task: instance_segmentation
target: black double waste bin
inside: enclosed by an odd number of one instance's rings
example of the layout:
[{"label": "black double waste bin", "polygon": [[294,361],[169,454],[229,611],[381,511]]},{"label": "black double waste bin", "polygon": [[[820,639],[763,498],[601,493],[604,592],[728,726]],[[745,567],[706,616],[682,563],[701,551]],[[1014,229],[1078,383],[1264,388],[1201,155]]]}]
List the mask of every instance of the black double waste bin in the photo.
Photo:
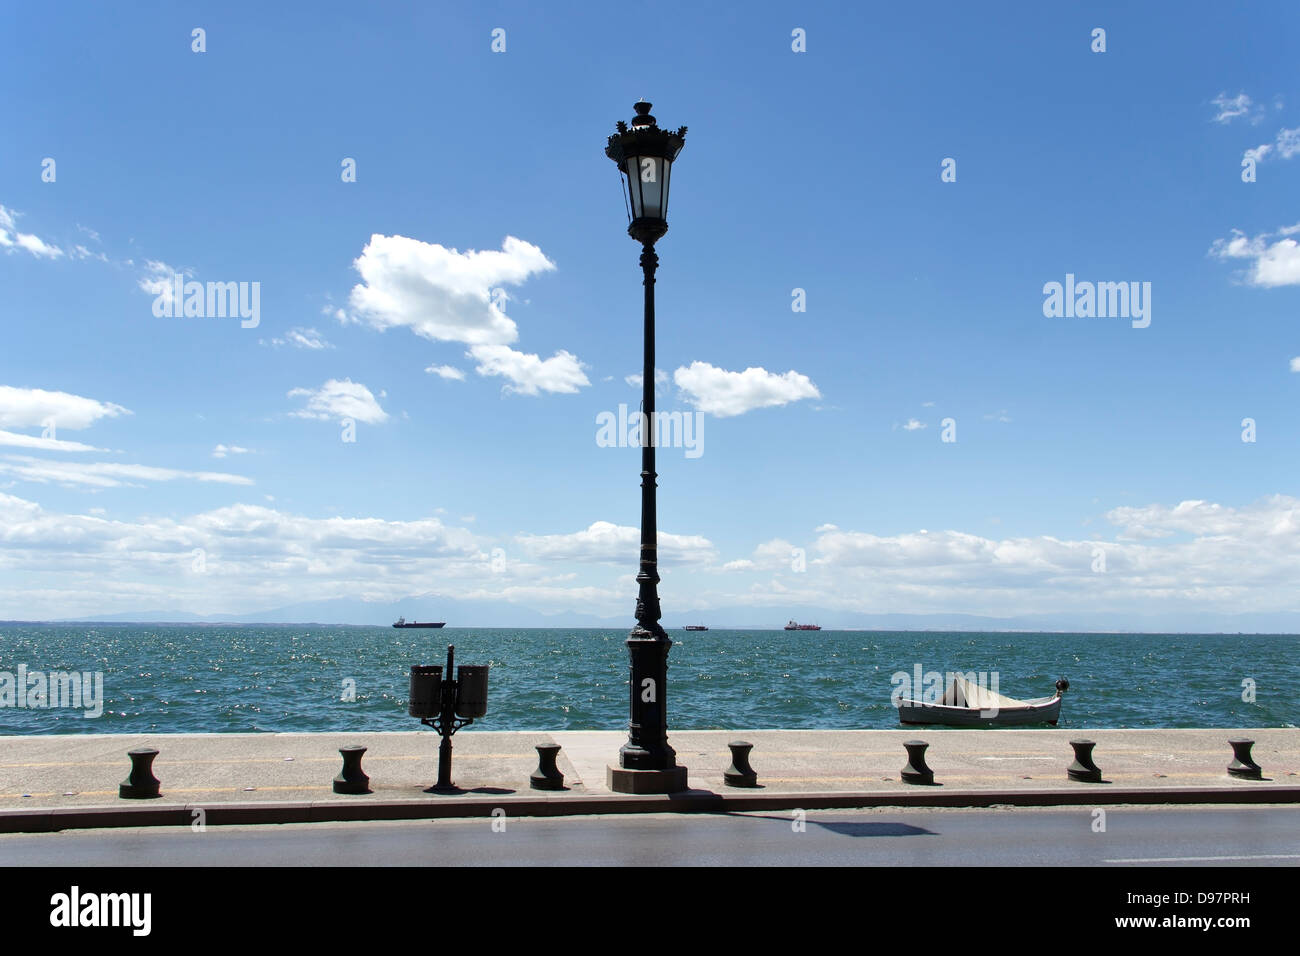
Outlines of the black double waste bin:
[{"label": "black double waste bin", "polygon": [[456,679],[450,679],[454,666],[454,646],[448,646],[447,665],[413,665],[410,670],[408,714],[438,731],[442,738],[439,750],[439,766],[438,781],[429,792],[455,792],[451,779],[451,736],[461,727],[486,715],[489,667],[485,665],[461,665],[456,671]]},{"label": "black double waste bin", "polygon": [[[457,679],[449,689],[454,695],[452,709],[456,716],[470,720],[486,716],[489,666],[485,665],[461,665],[457,670]],[[411,667],[408,712],[410,716],[423,719],[437,717],[443,712],[443,665],[416,665]]]}]

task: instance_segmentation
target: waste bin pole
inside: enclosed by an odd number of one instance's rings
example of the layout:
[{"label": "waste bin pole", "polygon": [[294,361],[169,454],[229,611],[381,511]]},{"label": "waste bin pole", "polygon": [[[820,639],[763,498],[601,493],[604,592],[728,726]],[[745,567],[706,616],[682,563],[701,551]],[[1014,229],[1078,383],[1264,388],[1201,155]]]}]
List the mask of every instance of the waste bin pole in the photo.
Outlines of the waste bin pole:
[{"label": "waste bin pole", "polygon": [[448,650],[445,677],[442,686],[442,692],[439,730],[442,735],[439,752],[439,766],[438,779],[435,787],[439,790],[452,790],[454,786],[451,779],[452,749],[451,738],[455,720],[455,708],[457,689],[456,682],[453,677],[454,645],[449,645]]}]

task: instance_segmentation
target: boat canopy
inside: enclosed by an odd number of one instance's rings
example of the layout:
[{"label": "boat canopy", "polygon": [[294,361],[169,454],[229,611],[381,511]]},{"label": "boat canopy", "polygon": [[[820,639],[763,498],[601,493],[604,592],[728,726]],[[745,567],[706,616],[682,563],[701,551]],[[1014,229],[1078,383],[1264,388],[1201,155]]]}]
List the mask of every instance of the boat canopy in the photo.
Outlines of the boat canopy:
[{"label": "boat canopy", "polygon": [[1029,706],[1028,702],[1011,698],[983,687],[957,674],[952,674],[949,678],[949,682],[940,703],[946,706],[976,708],[984,710],[1012,708]]}]

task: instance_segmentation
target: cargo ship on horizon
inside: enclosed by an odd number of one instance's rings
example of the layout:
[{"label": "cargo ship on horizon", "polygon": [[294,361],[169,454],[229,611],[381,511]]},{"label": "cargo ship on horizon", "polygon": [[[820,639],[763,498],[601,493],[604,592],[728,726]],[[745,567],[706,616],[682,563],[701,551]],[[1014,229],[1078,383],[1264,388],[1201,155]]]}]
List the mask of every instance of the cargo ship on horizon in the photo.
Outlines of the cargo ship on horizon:
[{"label": "cargo ship on horizon", "polygon": [[821,631],[820,625],[798,624],[793,620],[790,620],[784,628],[784,630],[791,631]]},{"label": "cargo ship on horizon", "polygon": [[441,628],[445,626],[445,622],[406,622],[404,616],[392,624],[392,628]]}]

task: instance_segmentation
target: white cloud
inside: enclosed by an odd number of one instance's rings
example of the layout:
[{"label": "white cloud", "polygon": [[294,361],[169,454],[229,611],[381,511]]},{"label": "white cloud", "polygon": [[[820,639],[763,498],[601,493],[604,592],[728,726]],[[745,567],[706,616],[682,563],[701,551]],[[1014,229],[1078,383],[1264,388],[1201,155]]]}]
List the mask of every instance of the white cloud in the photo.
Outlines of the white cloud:
[{"label": "white cloud", "polygon": [[1169,534],[1183,532],[1199,536],[1262,540],[1278,535],[1291,535],[1300,530],[1300,501],[1284,496],[1274,496],[1243,508],[1234,508],[1200,500],[1186,500],[1171,508],[1167,506],[1123,507],[1113,509],[1105,515],[1111,523],[1119,526],[1125,535],[1136,536],[1154,531]]},{"label": "white cloud", "polygon": [[1243,160],[1253,160],[1258,163],[1265,159],[1276,148],[1278,158],[1285,160],[1300,154],[1300,127],[1288,129],[1284,128],[1279,130],[1274,143],[1265,143],[1251,149],[1247,149],[1243,154]]},{"label": "white cloud", "polygon": [[500,376],[509,380],[505,390],[527,395],[536,395],[543,391],[553,393],[573,393],[590,384],[584,372],[582,363],[572,354],[564,350],[557,351],[552,357],[542,360],[538,355],[519,352],[505,345],[476,345],[466,353],[478,362],[476,372],[483,376]]},{"label": "white cloud", "polygon": [[12,243],[7,241],[10,237],[0,229],[0,246],[16,246],[27,251],[37,258],[58,258],[64,254],[62,250],[56,246],[48,245],[35,235],[18,233],[13,237],[15,241]]},{"label": "white cloud", "polygon": [[688,367],[679,367],[674,374],[674,381],[698,410],[721,417],[731,417],[759,408],[783,405],[805,398],[820,398],[820,392],[808,377],[792,370],[782,374],[771,373],[760,367],[751,367],[742,372],[728,371],[696,360]]},{"label": "white cloud", "polygon": [[902,426],[904,430],[913,431],[928,428],[927,424],[920,421],[914,418],[911,418]]},{"label": "white cloud", "polygon": [[[571,393],[590,384],[577,357],[562,349],[547,359],[508,347],[519,338],[517,325],[501,308],[508,298],[502,286],[521,284],[533,275],[555,270],[555,265],[532,243],[507,235],[500,251],[457,250],[401,236],[384,236],[375,234],[354,264],[364,281],[353,288],[348,301],[353,313],[340,319],[362,322],[380,331],[402,326],[427,339],[469,345],[468,356],[476,359],[478,375],[507,378],[506,390],[528,395],[550,392]],[[453,379],[464,374],[447,366],[430,366],[428,371]]]},{"label": "white cloud", "polygon": [[[59,514],[0,491],[0,617],[52,617],[157,607],[244,611],[344,596],[367,600],[392,600],[428,591],[430,581],[439,581],[437,593],[462,600],[507,602],[550,611],[619,612],[635,591],[634,574],[639,535],[637,529],[600,521],[575,534],[518,535],[505,573],[492,574],[490,551],[495,542],[430,517],[403,522],[371,517],[304,517],[262,506],[236,504],[187,517],[109,520],[101,513]],[[999,539],[950,530],[913,531],[883,536],[826,525],[817,527],[804,573],[790,568],[790,542],[779,538],[759,543],[751,556],[720,564],[706,537],[660,535],[671,592],[696,607],[743,606],[755,608],[800,604],[863,614],[956,612],[995,615],[1112,613],[1122,616],[1300,610],[1294,583],[1300,575],[1300,498],[1276,496],[1240,508],[1202,501],[1117,508],[1106,514],[1118,538],[1063,540],[1046,535]],[[574,584],[574,565],[613,567],[611,580]],[[199,547],[206,553],[206,571],[194,573],[191,553]],[[1099,548],[1105,554],[1106,572],[1093,571]]]},{"label": "white cloud", "polygon": [[1300,127],[1289,129],[1281,129],[1277,135],[1276,144],[1280,158],[1289,159],[1300,153]]},{"label": "white cloud", "polygon": [[239,485],[251,485],[254,481],[243,476],[224,473],[186,471],[134,464],[57,462],[25,456],[9,455],[0,460],[0,474],[8,474],[22,480],[40,483],[55,483],[71,487],[107,488],[133,484],[144,481],[155,482],[183,479],[203,482]]},{"label": "white cloud", "polygon": [[[1223,124],[1229,123],[1237,117],[1250,114],[1254,105],[1250,97],[1243,92],[1234,97],[1228,97],[1226,92],[1222,92],[1211,101],[1218,111],[1213,121]],[[1255,114],[1257,118],[1260,110],[1255,106]]]},{"label": "white cloud", "polygon": [[52,422],[56,429],[77,430],[87,428],[99,419],[133,414],[122,406],[59,391],[51,391],[0,385],[0,427],[45,427]]},{"label": "white cloud", "polygon": [[1261,254],[1266,245],[1262,237],[1269,234],[1262,234],[1254,239],[1247,238],[1240,230],[1233,229],[1231,239],[1220,239],[1215,241],[1209,253],[1221,259],[1232,258],[1252,258]]},{"label": "white cloud", "polygon": [[372,393],[364,384],[354,383],[349,379],[340,380],[330,379],[317,389],[295,388],[288,393],[288,397],[302,397],[307,399],[305,407],[289,414],[295,417],[323,420],[335,420],[350,419],[369,424],[377,424],[386,421],[389,416],[380,406]]},{"label": "white cloud", "polygon": [[[577,576],[571,572],[548,574],[542,568],[512,559],[503,573],[492,573],[490,543],[464,528],[448,527],[436,518],[400,521],[371,518],[307,518],[266,507],[239,504],[176,520],[110,521],[88,515],[59,515],[44,511],[38,505],[0,493],[0,569],[21,568],[31,581],[38,574],[48,575],[49,587],[27,587],[0,571],[0,615],[37,617],[157,607],[194,607],[197,611],[256,610],[295,602],[347,596],[366,601],[390,601],[419,594],[432,599],[444,594],[460,600],[520,604],[547,612],[616,613],[635,589],[591,585],[564,586]],[[203,549],[206,567],[200,574],[193,569],[193,549]],[[528,574],[527,584],[519,585],[518,573]],[[428,582],[437,580],[439,590],[431,593]]]},{"label": "white cloud", "polygon": [[[670,381],[670,377],[664,369],[655,368],[655,390],[657,397],[665,394],[667,390],[666,387]],[[642,388],[643,382],[643,375],[640,373],[632,373],[624,377],[624,381],[628,385],[638,389]]]},{"label": "white cloud", "polygon": [[765,567],[789,568],[795,548],[793,543],[783,538],[778,538],[761,543],[755,548],[753,553],[757,565]]},{"label": "white cloud", "polygon": [[1290,364],[1290,370],[1293,372],[1300,372],[1300,356],[1291,359]]},{"label": "white cloud", "polygon": [[[409,521],[340,517],[310,518],[255,505],[237,504],[177,519],[110,520],[95,514],[60,514],[0,491],[0,615],[59,616],[148,607],[193,607],[197,610],[260,609],[306,600],[320,600],[347,595],[367,600],[391,600],[427,591],[429,580],[453,581],[469,590],[485,579],[497,581],[489,572],[490,556],[470,531],[446,527],[435,517]],[[206,570],[197,574],[193,567],[193,549],[204,551]],[[48,582],[44,587],[31,585],[32,580]]]},{"label": "white cloud", "polygon": [[[436,342],[460,342],[470,347],[467,354],[477,362],[477,375],[506,377],[508,391],[532,396],[542,392],[571,393],[590,383],[575,355],[561,349],[549,358],[510,349],[520,334],[514,320],[499,308],[508,298],[502,286],[523,284],[530,276],[556,268],[538,247],[508,234],[499,251],[462,251],[397,235],[373,235],[354,265],[363,282],[353,287],[348,302],[352,309],[350,319],[382,330],[406,326],[418,335]],[[432,365],[425,370],[446,378],[464,377],[464,373],[447,365]]]},{"label": "white cloud", "polygon": [[48,451],[93,452],[101,452],[107,450],[82,443],[41,436],[36,436],[0,430],[0,445]]},{"label": "white cloud", "polygon": [[83,245],[79,244],[75,244],[72,253],[73,257],[80,260],[90,258],[96,259],[103,262],[109,262],[109,258],[101,252],[93,252],[89,250]]},{"label": "white cloud", "polygon": [[1251,160],[1258,163],[1264,159],[1273,148],[1271,144],[1263,144],[1252,149],[1247,149],[1243,154],[1243,160]]},{"label": "white cloud", "polygon": [[107,450],[82,443],[41,436],[36,436],[0,430],[0,445],[47,451],[100,452]]},{"label": "white cloud", "polygon": [[375,234],[354,263],[364,282],[353,287],[349,300],[354,318],[380,330],[405,326],[426,339],[471,345],[505,345],[519,338],[516,323],[495,306],[492,291],[506,284],[519,285],[532,275],[553,270],[555,266],[537,246],[507,235],[501,251],[459,251],[405,237]]},{"label": "white cloud", "polygon": [[223,444],[217,444],[212,453],[212,457],[217,458],[224,458],[230,455],[249,454],[251,450],[240,446],[232,445],[228,446]]},{"label": "white cloud", "polygon": [[38,258],[56,259],[64,254],[60,248],[41,239],[35,235],[18,232],[15,221],[17,214],[0,204],[0,247],[8,253],[21,249]]},{"label": "white cloud", "polygon": [[[638,528],[618,525],[604,521],[597,521],[584,530],[569,534],[539,535],[517,535],[516,540],[523,551],[540,560],[623,565],[634,567],[639,555],[640,533]],[[667,565],[710,562],[715,556],[714,547],[706,537],[695,535],[678,535],[660,531],[658,535],[658,552],[660,564]]]},{"label": "white cloud", "polygon": [[1210,250],[1210,254],[1222,260],[1233,259],[1249,259],[1254,261],[1243,277],[1248,284],[1261,287],[1275,287],[1300,284],[1300,244],[1288,236],[1298,231],[1298,226],[1284,227],[1273,233],[1263,233],[1250,239],[1238,230],[1232,230],[1231,238],[1215,240]]},{"label": "white cloud", "polygon": [[277,347],[288,345],[307,350],[323,350],[336,348],[314,328],[294,327],[284,334],[284,338],[276,337],[271,339],[271,344]]},{"label": "white cloud", "polygon": [[465,373],[461,369],[447,365],[437,366],[431,365],[425,368],[425,372],[437,375],[445,379],[460,381],[464,381],[466,377]]},{"label": "white cloud", "polygon": [[1266,287],[1271,287],[1300,284],[1300,246],[1295,239],[1286,238],[1272,244],[1257,259],[1251,278],[1251,284]]},{"label": "white cloud", "polygon": [[[809,603],[827,604],[829,595],[854,595],[829,601],[871,612],[955,610],[996,615],[1127,609],[1149,613],[1154,610],[1179,611],[1210,609],[1234,613],[1246,606],[1257,610],[1296,609],[1296,596],[1289,586],[1300,570],[1300,499],[1278,495],[1241,508],[1200,501],[1112,509],[1105,517],[1117,528],[1116,540],[1065,540],[1043,536],[999,540],[953,530],[908,532],[891,536],[832,529],[820,531],[806,573],[777,578],[789,591],[773,599],[786,603],[792,591],[809,591]],[[780,538],[755,548],[755,564],[780,572],[790,544]],[[1105,555],[1105,574],[1094,570],[1098,552]],[[755,588],[755,599],[768,599],[768,590]]]},{"label": "white cloud", "polygon": [[174,310],[175,291],[174,276],[178,274],[188,277],[194,276],[191,269],[177,269],[164,262],[156,260],[145,260],[145,274],[137,280],[138,287],[143,291],[156,297],[161,297],[161,301],[166,304],[167,310]]}]

